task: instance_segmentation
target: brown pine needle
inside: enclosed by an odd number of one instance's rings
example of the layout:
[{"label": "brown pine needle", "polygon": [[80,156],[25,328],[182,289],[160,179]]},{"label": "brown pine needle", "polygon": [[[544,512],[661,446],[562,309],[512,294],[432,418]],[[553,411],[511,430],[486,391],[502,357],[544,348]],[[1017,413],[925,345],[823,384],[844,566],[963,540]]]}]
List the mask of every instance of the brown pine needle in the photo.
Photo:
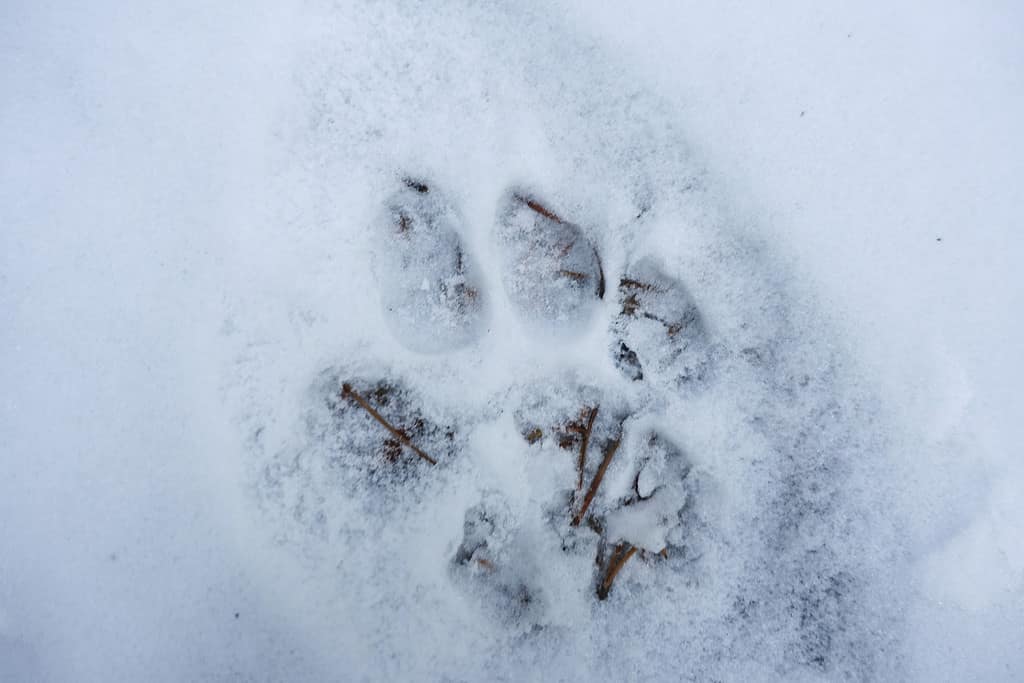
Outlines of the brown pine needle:
[{"label": "brown pine needle", "polygon": [[415,445],[414,445],[406,434],[392,425],[357,392],[348,383],[344,383],[342,389],[342,396],[345,398],[350,398],[354,401],[368,413],[397,439],[412,450],[420,457],[433,465],[437,464],[436,460],[428,455]]},{"label": "brown pine needle", "polygon": [[530,209],[544,217],[557,223],[563,223],[563,220],[556,214],[537,201],[522,195],[517,194],[513,197],[518,201],[526,205]]},{"label": "brown pine needle", "polygon": [[599,407],[600,406],[596,406],[589,411],[586,426],[582,433],[582,439],[578,462],[578,479],[576,491],[577,498],[583,490],[584,474],[586,462],[586,455],[590,437]]},{"label": "brown pine needle", "polygon": [[600,485],[607,469],[621,442],[621,437],[609,444],[602,461],[579,510],[572,521],[571,525],[575,527],[579,525],[593,500]]},{"label": "brown pine needle", "polygon": [[561,269],[558,271],[558,275],[569,278],[577,282],[582,282],[586,280],[587,276],[586,274],[581,272],[564,269]]},{"label": "brown pine needle", "polygon": [[604,578],[597,590],[597,595],[600,600],[606,599],[609,594],[615,578],[625,564],[637,551],[636,547],[626,543],[622,543],[617,546],[612,555]]},{"label": "brown pine needle", "polygon": [[620,288],[639,289],[645,291],[650,291],[655,290],[655,287],[651,284],[630,278],[624,277],[620,279]]}]

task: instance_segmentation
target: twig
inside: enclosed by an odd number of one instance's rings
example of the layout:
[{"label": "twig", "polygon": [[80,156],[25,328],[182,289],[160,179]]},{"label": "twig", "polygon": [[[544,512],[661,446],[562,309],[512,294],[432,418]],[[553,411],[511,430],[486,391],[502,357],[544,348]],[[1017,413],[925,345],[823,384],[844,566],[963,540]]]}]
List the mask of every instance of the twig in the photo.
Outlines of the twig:
[{"label": "twig", "polygon": [[652,320],[659,323],[665,327],[669,336],[673,336],[683,329],[683,324],[682,322],[671,323],[660,317],[645,311],[642,314],[644,318]]},{"label": "twig", "polygon": [[654,285],[630,278],[626,277],[622,277],[620,280],[620,287],[634,289],[639,289],[645,291],[657,291]]},{"label": "twig", "polygon": [[596,406],[590,410],[586,426],[582,434],[582,439],[580,452],[578,462],[578,480],[576,490],[577,497],[582,493],[586,460],[586,455],[590,437],[599,407],[600,406]]},{"label": "twig", "polygon": [[402,431],[394,427],[357,392],[348,383],[344,383],[342,389],[342,397],[346,398],[350,398],[365,410],[397,439],[402,443],[410,448],[420,457],[433,465],[437,464],[436,460],[432,458],[411,442],[408,436]]},{"label": "twig", "polygon": [[579,510],[572,521],[571,525],[575,527],[579,525],[593,500],[609,465],[617,450],[621,442],[621,435],[620,438],[615,440],[609,444],[602,461]]},{"label": "twig", "polygon": [[564,222],[559,216],[548,209],[537,201],[520,194],[515,194],[513,198],[522,203],[535,212],[548,219],[560,224]]},{"label": "twig", "polygon": [[611,556],[606,574],[603,580],[597,590],[597,595],[600,600],[606,599],[609,594],[615,578],[625,564],[636,552],[638,548],[627,543],[621,543],[616,548]]},{"label": "twig", "polygon": [[586,280],[587,276],[585,273],[583,273],[566,269],[561,269],[558,271],[558,275],[565,277],[577,282],[582,282]]}]

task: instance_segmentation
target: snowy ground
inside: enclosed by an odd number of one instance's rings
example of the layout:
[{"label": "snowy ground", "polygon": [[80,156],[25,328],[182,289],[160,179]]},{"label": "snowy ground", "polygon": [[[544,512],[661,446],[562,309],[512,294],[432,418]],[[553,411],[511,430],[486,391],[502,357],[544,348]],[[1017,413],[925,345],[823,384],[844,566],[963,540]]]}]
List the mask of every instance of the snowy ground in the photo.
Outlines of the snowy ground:
[{"label": "snowy ground", "polygon": [[[627,9],[569,0],[504,9],[470,3],[304,3],[291,6],[70,7],[28,2],[1,11],[0,188],[3,409],[0,413],[0,680],[557,680],[601,676],[617,680],[1018,680],[1024,676],[1024,468],[1020,455],[1020,232],[1024,95],[1019,11],[1014,5],[840,8],[651,2]],[[390,434],[368,405],[410,436]]]}]

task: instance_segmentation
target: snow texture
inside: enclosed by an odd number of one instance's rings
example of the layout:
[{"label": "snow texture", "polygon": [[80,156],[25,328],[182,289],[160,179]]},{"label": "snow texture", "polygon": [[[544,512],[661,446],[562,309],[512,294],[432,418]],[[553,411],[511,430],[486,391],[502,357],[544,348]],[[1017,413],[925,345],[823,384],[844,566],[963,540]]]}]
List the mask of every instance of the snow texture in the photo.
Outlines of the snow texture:
[{"label": "snow texture", "polygon": [[521,192],[512,190],[497,218],[496,236],[499,248],[504,255],[501,267],[505,289],[511,301],[526,318],[546,321],[553,324],[582,323],[590,311],[588,305],[604,297],[605,283],[599,257],[595,248],[580,227],[567,222],[537,200]]},{"label": "snow texture", "polygon": [[389,323],[398,339],[402,340],[411,350],[424,352],[450,350],[468,343],[476,334],[481,314],[480,288],[472,274],[459,235],[457,214],[439,195],[438,191],[419,181],[405,178],[403,187],[387,202],[387,209],[374,228],[379,234],[375,274]]},{"label": "snow texture", "polygon": [[42,2],[7,7],[3,24],[0,193],[3,384],[9,389],[0,420],[6,474],[0,492],[0,679],[17,681],[202,680],[1016,680],[1024,676],[1024,522],[1019,415],[1020,194],[1021,47],[1007,27],[1021,18],[1018,8],[822,8],[798,1],[770,9],[653,2],[627,9],[588,3],[312,2],[71,8]]}]

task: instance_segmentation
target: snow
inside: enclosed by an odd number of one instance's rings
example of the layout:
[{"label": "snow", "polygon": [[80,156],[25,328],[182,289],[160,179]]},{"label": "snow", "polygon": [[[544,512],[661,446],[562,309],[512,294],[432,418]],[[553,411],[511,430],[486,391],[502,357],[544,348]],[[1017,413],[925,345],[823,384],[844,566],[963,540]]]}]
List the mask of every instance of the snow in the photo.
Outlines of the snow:
[{"label": "snow", "polygon": [[388,322],[396,338],[413,351],[431,352],[452,350],[466,344],[477,335],[483,307],[479,285],[462,247],[458,228],[460,221],[455,209],[440,196],[438,189],[406,178],[403,186],[387,203],[387,209],[371,228],[377,235],[374,272],[376,285],[381,294]]},{"label": "snow", "polygon": [[[839,8],[650,2],[627,8],[569,1],[504,9],[467,3],[240,4],[71,8],[60,3],[11,4],[3,20],[0,194],[3,406],[0,433],[6,473],[0,491],[0,678],[7,680],[519,680],[587,677],[719,680],[1017,680],[1024,674],[1024,566],[1020,408],[1020,305],[1021,54],[1015,5]],[[651,284],[652,298],[629,303],[623,280]],[[427,462],[382,419],[437,462]]]},{"label": "snow", "polygon": [[499,211],[495,233],[498,248],[504,255],[501,267],[506,294],[525,320],[533,322],[543,321],[553,326],[569,326],[586,320],[594,303],[604,296],[605,285],[601,264],[595,247],[579,227],[566,221],[526,193],[514,189],[503,202],[504,206]]}]

